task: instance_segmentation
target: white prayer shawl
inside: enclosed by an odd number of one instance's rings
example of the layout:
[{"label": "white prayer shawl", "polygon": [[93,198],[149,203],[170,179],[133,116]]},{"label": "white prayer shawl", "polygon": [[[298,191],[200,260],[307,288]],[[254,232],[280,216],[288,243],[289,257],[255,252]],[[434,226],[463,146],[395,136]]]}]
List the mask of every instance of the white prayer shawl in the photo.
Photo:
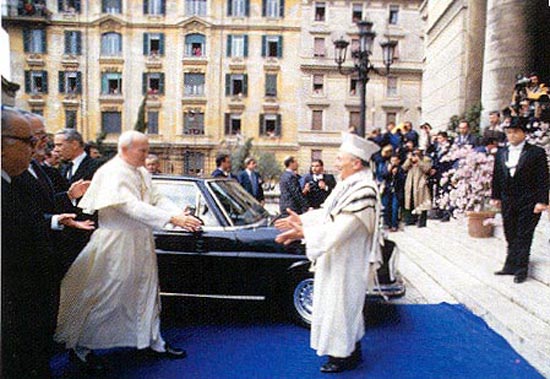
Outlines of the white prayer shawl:
[{"label": "white prayer shawl", "polygon": [[[379,213],[378,190],[370,170],[366,169],[348,177],[339,183],[320,209],[306,213],[300,216],[303,223],[307,257],[315,263],[315,284],[311,332],[311,347],[316,350],[318,355],[330,355],[336,357],[347,357],[353,352],[355,345],[364,335],[364,327],[363,310],[366,292],[374,270],[378,268],[382,260],[378,242],[373,245],[373,241],[378,241],[378,228]],[[319,220],[324,220],[320,225]]]},{"label": "white prayer shawl", "polygon": [[99,227],[93,234],[89,242],[76,259],[62,281],[60,303],[55,340],[66,344],[67,349],[79,346],[91,349],[102,349],[116,347],[130,347],[145,348],[153,345],[163,347],[164,343],[160,334],[160,309],[157,266],[152,229],[161,228],[170,221],[171,216],[179,214],[183,211],[167,200],[162,200],[153,190],[150,174],[143,167],[137,168],[128,164],[117,156],[107,163],[97,171],[87,192],[78,205],[90,214],[98,210]]}]

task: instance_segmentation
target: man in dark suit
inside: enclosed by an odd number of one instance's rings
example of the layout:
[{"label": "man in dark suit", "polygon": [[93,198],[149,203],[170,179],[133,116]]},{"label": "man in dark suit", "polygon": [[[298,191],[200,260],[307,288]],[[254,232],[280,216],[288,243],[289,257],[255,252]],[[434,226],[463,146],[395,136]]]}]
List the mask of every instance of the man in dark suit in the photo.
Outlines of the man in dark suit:
[{"label": "man in dark suit", "polygon": [[[54,139],[55,151],[59,153],[61,159],[67,162],[60,167],[61,174],[67,181],[69,186],[79,183],[89,184],[94,174],[101,164],[101,162],[88,156],[84,150],[84,142],[80,133],[73,129],[65,129],[55,134]],[[92,231],[71,228],[63,231],[66,247],[63,252],[65,269],[67,269],[90,239]],[[83,192],[78,194],[79,196],[71,199],[67,196],[63,194],[56,194],[56,200],[58,209],[65,213],[73,213],[77,215],[76,219],[79,221],[90,220],[89,216],[83,214],[82,210],[77,207]],[[92,220],[96,222],[95,216]],[[71,187],[65,189],[69,191]]]},{"label": "man in dark suit", "polygon": [[2,378],[43,378],[50,377],[49,366],[57,305],[55,301],[56,285],[56,260],[49,245],[46,223],[31,198],[18,188],[13,179],[25,171],[29,166],[32,154],[32,146],[37,140],[32,134],[28,120],[14,108],[2,108],[2,115],[2,274]]},{"label": "man in dark suit", "polygon": [[320,208],[321,204],[325,201],[336,185],[336,181],[333,175],[324,173],[324,163],[320,158],[312,160],[310,173],[303,176],[300,180],[301,187],[309,208],[316,209]]},{"label": "man in dark suit", "polygon": [[472,148],[477,146],[477,138],[471,134],[470,129],[469,122],[465,120],[460,120],[458,127],[458,134],[455,140],[454,139],[454,144],[459,147],[463,147],[469,144]]},{"label": "man in dark suit", "polygon": [[255,198],[263,205],[264,203],[264,195],[262,186],[263,182],[261,176],[255,171],[257,166],[256,160],[252,157],[247,157],[244,162],[245,166],[245,170],[241,171],[238,176],[238,180],[242,187]]},{"label": "man in dark suit", "polygon": [[284,159],[285,171],[281,176],[279,184],[280,190],[280,202],[279,200],[280,213],[284,216],[288,215],[287,208],[299,214],[304,213],[307,209],[307,203],[300,187],[299,179],[300,179],[296,171],[298,168],[298,162],[292,155]]},{"label": "man in dark suit", "polygon": [[219,177],[226,178],[231,178],[235,179],[234,175],[231,172],[232,167],[231,158],[229,154],[225,153],[218,153],[215,160],[216,164],[216,169],[211,173],[211,177],[215,178]]},{"label": "man in dark suit", "polygon": [[530,250],[534,231],[541,216],[541,212],[545,210],[549,201],[550,181],[546,155],[543,149],[526,142],[526,120],[517,118],[505,129],[509,144],[498,151],[495,161],[494,172],[492,184],[492,201],[494,205],[501,206],[504,225],[504,232],[508,246],[506,259],[503,269],[494,273],[498,275],[514,275],[514,283],[522,283],[527,279]]}]

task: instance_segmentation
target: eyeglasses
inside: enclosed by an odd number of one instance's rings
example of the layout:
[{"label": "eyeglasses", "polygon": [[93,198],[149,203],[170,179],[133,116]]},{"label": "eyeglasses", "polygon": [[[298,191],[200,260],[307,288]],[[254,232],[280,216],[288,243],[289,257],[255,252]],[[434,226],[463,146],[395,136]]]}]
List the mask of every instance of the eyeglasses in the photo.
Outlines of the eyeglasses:
[{"label": "eyeglasses", "polygon": [[21,141],[31,146],[31,147],[35,145],[38,140],[38,138],[34,136],[25,137],[21,137],[12,135],[2,135],[2,137],[7,138],[9,138]]}]

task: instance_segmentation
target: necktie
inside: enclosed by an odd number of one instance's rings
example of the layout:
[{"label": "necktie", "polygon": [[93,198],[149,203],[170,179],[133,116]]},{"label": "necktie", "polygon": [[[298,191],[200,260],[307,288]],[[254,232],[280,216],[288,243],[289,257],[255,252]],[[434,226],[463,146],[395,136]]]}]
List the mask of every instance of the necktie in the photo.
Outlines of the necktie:
[{"label": "necktie", "polygon": [[73,163],[71,160],[67,165],[67,172],[66,176],[69,183],[71,183],[73,174],[72,171],[73,167]]}]

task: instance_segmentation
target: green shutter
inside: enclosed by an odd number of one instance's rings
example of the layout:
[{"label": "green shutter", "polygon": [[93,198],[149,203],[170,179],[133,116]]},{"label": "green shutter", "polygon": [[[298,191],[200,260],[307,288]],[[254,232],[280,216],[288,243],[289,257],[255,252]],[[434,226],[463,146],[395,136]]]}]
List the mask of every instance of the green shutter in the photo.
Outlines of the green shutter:
[{"label": "green shutter", "polygon": [[42,38],[42,49],[41,53],[45,54],[46,52],[47,54],[47,37],[46,30],[44,29],[41,30]]},{"label": "green shutter", "polygon": [[143,14],[148,14],[148,0],[143,0]]},{"label": "green shutter", "polygon": [[77,93],[80,94],[82,93],[82,75],[80,71],[78,72],[77,73],[76,81],[77,87]]},{"label": "green shutter", "polygon": [[82,37],[82,33],[79,31],[78,31],[74,33],[77,33],[76,41],[76,45],[77,55],[81,55],[82,46],[81,45]]},{"label": "green shutter", "polygon": [[43,84],[42,93],[48,94],[48,72],[46,71],[42,71],[42,78]]},{"label": "green shutter", "polygon": [[248,57],[248,35],[244,35],[244,39],[243,37],[244,43],[243,41],[244,46],[243,53],[244,57]]},{"label": "green shutter", "polygon": [[259,117],[259,134],[260,136],[265,134],[264,123],[264,114],[260,114]]},{"label": "green shutter", "polygon": [[64,52],[65,54],[69,54],[71,53],[70,44],[70,33],[72,32],[66,31],[64,33],[64,44],[65,42]]},{"label": "green shutter", "polygon": [[284,0],[280,0],[280,6],[279,17],[283,18],[284,16]]},{"label": "green shutter", "polygon": [[248,17],[249,17],[250,13],[250,0],[245,0],[245,16]]},{"label": "green shutter", "polygon": [[148,33],[144,33],[143,36],[143,55],[149,55],[149,46],[150,34]]},{"label": "green shutter", "polygon": [[277,115],[276,130],[276,135],[280,137],[282,134],[282,119],[280,114]]},{"label": "green shutter", "polygon": [[63,7],[63,0],[58,0],[58,12],[62,12],[64,10]]},{"label": "green shutter", "polygon": [[267,0],[262,0],[262,17],[266,17]]},{"label": "green shutter", "polygon": [[232,16],[232,0],[227,0],[227,16]]},{"label": "green shutter", "polygon": [[262,36],[262,46],[261,55],[262,57],[266,57],[267,53],[266,55],[267,36],[263,35],[265,36]]},{"label": "green shutter", "polygon": [[230,131],[230,114],[226,113],[225,114],[224,122],[225,128],[225,134],[227,135],[231,134]]},{"label": "green shutter", "polygon": [[283,36],[279,36],[278,47],[277,51],[277,55],[280,59],[283,55]]},{"label": "green shutter", "polygon": [[232,35],[228,35],[227,38],[227,57],[231,57],[232,55],[231,49],[232,47]]},{"label": "green shutter", "polygon": [[65,93],[65,72],[63,71],[59,71],[59,77],[58,75],[59,84],[58,82],[59,93]]},{"label": "green shutter", "polygon": [[231,76],[230,74],[226,74],[225,77],[225,94],[226,96],[230,96],[231,94]]},{"label": "green shutter", "polygon": [[147,73],[142,73],[142,94],[144,95],[146,94],[148,89],[147,82]]},{"label": "green shutter", "polygon": [[165,15],[166,13],[166,2],[165,0],[161,0],[161,14]]},{"label": "green shutter", "polygon": [[79,0],[75,0],[74,4],[75,8],[75,11],[78,13],[82,12],[81,11],[81,1]]},{"label": "green shutter", "polygon": [[165,37],[164,33],[160,33],[159,38],[159,53],[160,55],[164,55],[165,53]]},{"label": "green shutter", "polygon": [[108,92],[108,77],[106,73],[103,73],[102,76],[101,85],[102,85],[101,89],[101,93],[103,94],[107,94]]},{"label": "green shutter", "polygon": [[30,46],[31,30],[27,29],[23,29],[23,36],[24,52],[29,52],[30,50]]},{"label": "green shutter", "polygon": [[243,96],[247,96],[248,94],[247,89],[248,91],[248,76],[249,75],[245,74],[243,76]]},{"label": "green shutter", "polygon": [[26,93],[30,93],[31,91],[31,72],[29,71],[25,71],[25,91]]},{"label": "green shutter", "polygon": [[164,73],[160,73],[159,76],[159,94],[164,94]]}]

